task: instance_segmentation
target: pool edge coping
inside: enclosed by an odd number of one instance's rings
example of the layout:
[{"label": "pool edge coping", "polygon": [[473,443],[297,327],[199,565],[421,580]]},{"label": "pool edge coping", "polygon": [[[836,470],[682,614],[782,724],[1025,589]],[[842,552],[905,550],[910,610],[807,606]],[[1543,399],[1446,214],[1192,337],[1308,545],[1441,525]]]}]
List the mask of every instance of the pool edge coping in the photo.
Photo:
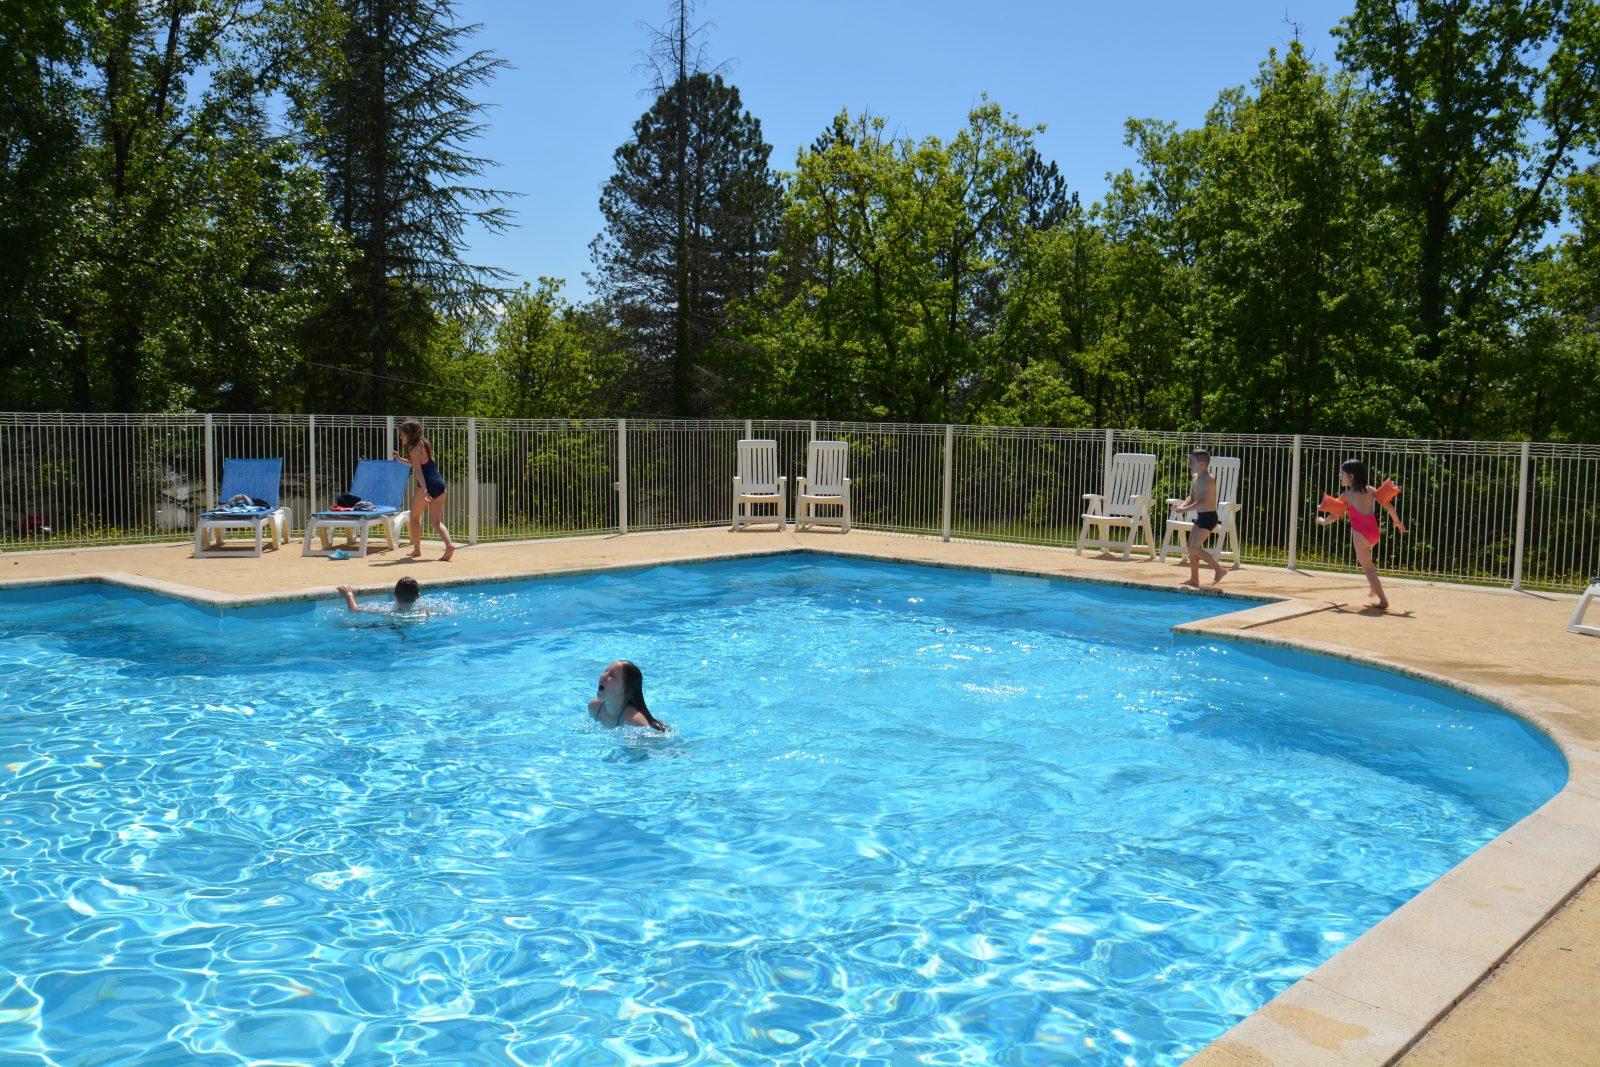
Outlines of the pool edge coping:
[{"label": "pool edge coping", "polygon": [[[1600,872],[1600,749],[1575,736],[1558,719],[1578,713],[1565,705],[1510,686],[1486,686],[1339,644],[1314,639],[1256,633],[1252,628],[1326,609],[1324,604],[1288,594],[1240,593],[1214,587],[1179,590],[1140,578],[1105,575],[1062,574],[1043,569],[921,558],[818,544],[781,544],[626,561],[603,561],[547,569],[514,568],[494,574],[432,580],[429,587],[450,588],[653,567],[810,553],[829,556],[1172,592],[1250,604],[1171,627],[1174,634],[1299,650],[1378,668],[1477,698],[1529,724],[1554,743],[1568,766],[1568,781],[1549,801],[1484,844],[1331,957],[1192,1056],[1188,1062],[1210,1067],[1238,1064],[1390,1064],[1401,1058]],[[218,610],[331,599],[336,586],[310,586],[282,593],[236,595],[123,571],[99,572],[0,580],[0,590],[101,583],[151,593]],[[388,584],[355,584],[359,593],[385,592]],[[1471,935],[1468,946],[1450,939],[1465,932]]]}]

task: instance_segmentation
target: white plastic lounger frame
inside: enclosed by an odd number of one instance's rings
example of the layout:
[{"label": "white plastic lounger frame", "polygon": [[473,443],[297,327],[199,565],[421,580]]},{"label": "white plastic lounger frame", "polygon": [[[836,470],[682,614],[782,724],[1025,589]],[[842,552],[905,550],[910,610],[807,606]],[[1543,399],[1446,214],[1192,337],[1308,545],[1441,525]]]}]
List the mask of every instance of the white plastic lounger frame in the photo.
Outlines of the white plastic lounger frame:
[{"label": "white plastic lounger frame", "polygon": [[[851,518],[850,479],[847,475],[849,445],[842,441],[811,441],[808,450],[806,475],[797,479],[795,517],[795,527],[797,532],[809,525],[837,527],[842,533],[849,531]],[[817,514],[818,507],[839,507],[839,516],[822,517]]]},{"label": "white plastic lounger frame", "polygon": [[1600,580],[1597,580],[1587,588],[1580,597],[1570,624],[1568,628],[1570,632],[1591,636],[1600,637],[1600,624],[1585,624],[1583,620],[1585,613],[1592,603],[1600,599]]},{"label": "white plastic lounger frame", "polygon": [[[202,514],[196,523],[194,558],[218,558],[249,555],[259,557],[267,545],[276,550],[289,542],[291,515],[289,508],[279,505],[282,458],[258,459],[225,458],[219,498],[224,502],[238,494],[265,501],[270,510],[242,514],[208,511]],[[242,531],[253,534],[253,547],[238,545],[228,548],[225,539],[229,531]]]},{"label": "white plastic lounger frame", "polygon": [[[744,439],[737,442],[737,472],[733,480],[733,512],[732,529],[736,532],[747,524],[776,522],[780,531],[787,527],[785,503],[788,479],[778,475],[777,441]],[[775,504],[775,516],[754,514],[753,506]]]},{"label": "white plastic lounger frame", "polygon": [[[1216,480],[1219,524],[1215,540],[1210,542],[1210,551],[1220,561],[1231,562],[1233,570],[1241,565],[1237,525],[1240,508],[1239,495],[1241,460],[1233,457],[1212,457],[1209,470]],[[1170,545],[1181,555],[1186,553],[1189,533],[1194,527],[1196,511],[1178,512],[1175,507],[1183,501],[1179,498],[1167,498],[1166,505],[1169,509],[1158,559],[1164,562]]]},{"label": "white plastic lounger frame", "polygon": [[[1084,494],[1087,510],[1083,515],[1076,550],[1080,556],[1085,546],[1108,552],[1116,547],[1110,539],[1112,530],[1126,530],[1126,540],[1122,544],[1122,558],[1127,561],[1135,547],[1154,559],[1155,551],[1151,512],[1156,460],[1155,455],[1140,453],[1118,453],[1113,457],[1105,491],[1099,494]],[[1091,527],[1095,532],[1094,539],[1089,538]],[[1143,541],[1137,540],[1142,531]]]}]

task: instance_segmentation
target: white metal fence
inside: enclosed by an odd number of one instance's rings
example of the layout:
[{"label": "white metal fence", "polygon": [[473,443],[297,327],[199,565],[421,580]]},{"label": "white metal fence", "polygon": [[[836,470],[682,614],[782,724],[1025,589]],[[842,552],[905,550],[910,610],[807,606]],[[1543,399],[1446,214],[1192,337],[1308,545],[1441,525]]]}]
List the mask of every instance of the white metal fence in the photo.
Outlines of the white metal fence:
[{"label": "white metal fence", "polygon": [[[1600,445],[1416,440],[769,420],[537,420],[433,418],[426,425],[450,491],[446,519],[460,538],[480,542],[722,525],[729,521],[736,440],[747,435],[775,439],[791,486],[804,468],[806,443],[813,438],[849,441],[855,526],[879,531],[1067,546],[1075,542],[1083,493],[1099,491],[1112,453],[1137,450],[1158,456],[1157,499],[1184,494],[1186,451],[1195,444],[1242,460],[1240,533],[1246,561],[1339,570],[1353,567],[1347,531],[1314,525],[1320,494],[1335,490],[1340,461],[1363,458],[1376,479],[1391,477],[1406,489],[1398,504],[1411,532],[1385,539],[1379,553],[1385,571],[1419,577],[1557,591],[1579,588],[1600,568]],[[283,497],[299,531],[312,505],[323,506],[345,487],[358,459],[387,456],[395,441],[395,417],[155,414],[105,415],[0,413],[0,550],[173,541],[187,537],[198,512],[214,504],[225,457],[284,457]]]}]

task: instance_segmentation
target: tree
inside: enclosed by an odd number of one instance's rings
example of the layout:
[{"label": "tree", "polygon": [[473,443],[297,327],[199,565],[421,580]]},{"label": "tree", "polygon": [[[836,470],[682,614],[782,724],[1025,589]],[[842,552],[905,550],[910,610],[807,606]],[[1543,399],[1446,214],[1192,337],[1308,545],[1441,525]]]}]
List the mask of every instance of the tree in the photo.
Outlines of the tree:
[{"label": "tree", "polygon": [[1530,283],[1525,268],[1559,212],[1558,189],[1581,151],[1595,144],[1600,122],[1600,7],[1590,0],[1361,0],[1335,31],[1341,62],[1367,82],[1376,98],[1383,150],[1390,163],[1389,195],[1414,237],[1403,290],[1415,321],[1415,356],[1431,372],[1425,395],[1436,433],[1461,436],[1480,429],[1474,412],[1493,368],[1493,354],[1509,340],[1507,328]]},{"label": "tree", "polygon": [[604,328],[593,315],[567,301],[562,294],[563,281],[542,277],[535,288],[526,286],[507,300],[494,323],[487,351],[487,362],[477,380],[482,401],[479,413],[520,418],[577,418],[600,417],[629,409],[625,355],[607,343]]},{"label": "tree", "polygon": [[316,4],[290,8],[255,0],[173,0],[155,4],[118,0],[103,7],[25,4],[20,26],[29,59],[2,67],[9,86],[0,221],[17,252],[2,275],[7,299],[6,357],[29,368],[4,386],[26,404],[137,411],[216,402],[232,386],[251,404],[265,400],[254,379],[287,355],[287,342],[308,314],[307,286],[319,288],[329,279],[318,271],[338,256],[338,237],[324,225],[326,211],[295,147],[268,135],[265,99],[300,75],[316,50],[288,44],[297,35],[315,41]]},{"label": "tree", "polygon": [[989,102],[972,111],[966,126],[948,141],[889,136],[882,119],[840,113],[831,130],[797,160],[783,222],[785,259],[753,302],[741,335],[746,344],[789,367],[782,375],[796,404],[806,399],[806,389],[824,394],[836,416],[934,421],[956,416],[993,388],[986,375],[994,365],[998,309],[1008,300],[1004,263],[1015,258],[1025,203],[1023,179],[1033,132]]},{"label": "tree", "polygon": [[614,152],[615,172],[602,191],[600,206],[606,227],[591,245],[600,295],[634,339],[645,370],[655,380],[653,392],[673,415],[702,415],[718,404],[720,389],[714,373],[738,360],[736,354],[714,352],[729,304],[747,298],[759,284],[773,246],[779,191],[759,121],[744,108],[737,88],[725,82],[719,70],[704,70],[703,27],[692,27],[692,0],[672,0],[670,23],[653,30],[653,103],[634,125],[631,138]]},{"label": "tree", "polygon": [[471,153],[470,145],[482,130],[484,106],[471,95],[505,65],[486,50],[467,51],[467,43],[480,27],[455,23],[453,0],[340,0],[339,63],[330,65],[297,99],[297,117],[323,169],[333,216],[356,250],[347,291],[324,308],[320,330],[332,362],[348,352],[361,352],[369,386],[365,406],[374,413],[391,411],[399,379],[423,380],[428,374],[425,356],[433,342],[438,310],[453,311],[495,297],[508,276],[503,270],[465,262],[465,231],[470,224],[500,231],[510,224],[505,192],[475,184],[491,162]]},{"label": "tree", "polygon": [[1373,144],[1371,102],[1344,77],[1333,78],[1312,65],[1297,40],[1282,57],[1269,55],[1251,92],[1226,92],[1210,115],[1195,215],[1201,234],[1196,260],[1197,326],[1193,372],[1205,384],[1207,428],[1256,432],[1401,433],[1424,419],[1404,358],[1407,335],[1388,280],[1398,272],[1404,247],[1395,212],[1383,204],[1381,166]]},{"label": "tree", "polygon": [[0,259],[0,409],[76,407],[83,410],[91,405],[88,361],[79,337],[77,313],[84,299],[74,215],[91,190],[85,159],[86,145],[78,124],[79,101],[72,71],[83,55],[82,23],[93,11],[88,4],[17,4],[0,19],[0,247],[7,251]]}]

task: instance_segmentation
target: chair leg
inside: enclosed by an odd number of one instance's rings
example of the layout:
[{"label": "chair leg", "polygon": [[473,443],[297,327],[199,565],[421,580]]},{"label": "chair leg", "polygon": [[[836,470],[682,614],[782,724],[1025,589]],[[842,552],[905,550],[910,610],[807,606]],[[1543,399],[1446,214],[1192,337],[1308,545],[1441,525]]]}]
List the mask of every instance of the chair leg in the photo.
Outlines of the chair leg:
[{"label": "chair leg", "polygon": [[1600,585],[1592,585],[1581,595],[1568,628],[1570,632],[1591,636],[1600,636],[1600,625],[1587,624],[1583,621],[1587,611],[1600,593]]},{"label": "chair leg", "polygon": [[1081,556],[1086,539],[1089,524],[1087,518],[1081,522],[1079,535],[1075,547],[1075,554]]},{"label": "chair leg", "polygon": [[843,499],[842,510],[841,533],[848,533],[851,525],[851,507],[850,496],[848,490]]}]

